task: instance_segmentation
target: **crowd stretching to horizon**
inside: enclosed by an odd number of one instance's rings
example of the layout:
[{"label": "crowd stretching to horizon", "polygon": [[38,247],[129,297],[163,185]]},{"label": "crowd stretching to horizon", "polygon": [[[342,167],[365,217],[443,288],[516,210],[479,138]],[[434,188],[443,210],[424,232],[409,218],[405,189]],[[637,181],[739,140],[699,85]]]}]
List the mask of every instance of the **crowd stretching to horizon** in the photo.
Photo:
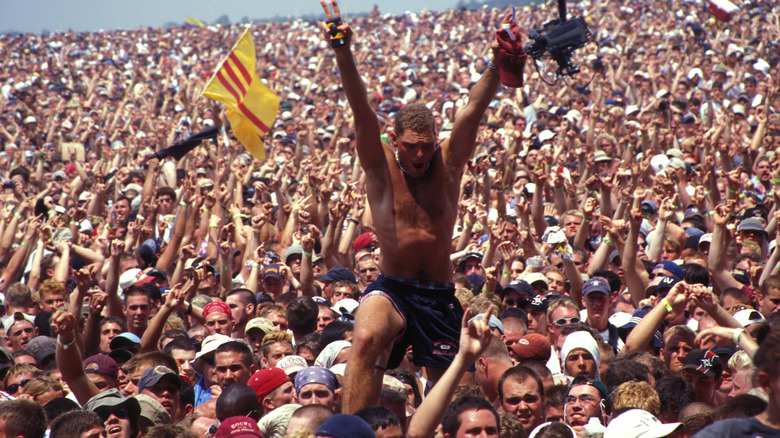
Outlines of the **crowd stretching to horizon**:
[{"label": "crowd stretching to horizon", "polygon": [[[569,16],[583,16],[599,45],[576,54],[582,71],[571,79],[547,85],[527,57],[523,85],[489,94],[481,81],[499,83],[492,46],[507,9],[427,11],[391,16],[375,9],[364,17],[341,17],[349,28],[346,47],[333,49],[321,23],[298,20],[252,24],[258,75],[280,99],[279,115],[264,139],[267,160],[255,160],[233,136],[222,105],[199,95],[245,27],[241,26],[0,35],[0,303],[3,307],[0,355],[0,437],[467,437],[780,437],[780,227],[780,7],[775,1],[745,0],[727,22],[716,19],[701,0],[598,1],[569,3]],[[375,192],[377,165],[361,165],[355,140],[364,141],[366,113],[374,111],[385,154],[394,159],[392,184],[421,185],[439,163],[404,162],[405,139],[428,129],[421,119],[432,118],[436,157],[462,145],[465,119],[474,120],[476,143],[463,172],[447,173],[447,182],[459,187],[454,229],[415,230],[417,240],[445,234],[444,246],[400,255],[386,231],[395,224],[426,222],[413,210],[389,212]],[[391,319],[374,307],[377,284],[392,280],[396,259],[449,252],[452,283],[444,284],[465,313],[452,344],[441,346],[404,306],[389,298],[403,325],[389,361],[367,371],[376,377],[377,393],[348,366],[352,352],[372,351],[361,321]],[[523,36],[559,15],[555,3],[518,7],[514,16]],[[149,156],[211,125],[220,133],[180,158]],[[435,373],[430,356],[446,357],[453,364]],[[421,351],[416,336],[432,338],[437,351]],[[424,290],[439,278],[403,279]],[[424,196],[413,205],[439,205]],[[351,52],[357,74],[343,61]]]}]

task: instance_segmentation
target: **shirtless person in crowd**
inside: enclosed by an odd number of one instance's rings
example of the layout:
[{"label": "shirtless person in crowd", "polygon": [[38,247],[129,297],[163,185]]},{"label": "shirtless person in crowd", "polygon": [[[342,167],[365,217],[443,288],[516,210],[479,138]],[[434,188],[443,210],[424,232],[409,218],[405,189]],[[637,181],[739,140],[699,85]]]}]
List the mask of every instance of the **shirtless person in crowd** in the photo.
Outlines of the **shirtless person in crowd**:
[{"label": "shirtless person in crowd", "polygon": [[[368,199],[375,221],[376,233],[382,250],[381,275],[367,288],[357,316],[351,358],[347,364],[343,411],[349,413],[377,402],[384,370],[398,366],[408,345],[412,345],[415,364],[428,368],[428,378],[434,380],[448,366],[458,349],[459,327],[462,309],[454,294],[450,256],[452,232],[457,216],[460,182],[467,161],[474,151],[479,122],[498,88],[499,76],[492,64],[470,91],[468,104],[458,113],[449,139],[438,145],[434,119],[430,110],[422,104],[407,104],[397,114],[389,145],[382,143],[379,122],[369,103],[366,88],[358,71],[350,47],[352,31],[345,23],[329,30],[326,22],[323,27],[332,42],[342,82],[355,119],[356,146],[360,161],[367,175],[366,188]],[[332,1],[333,12],[323,0],[321,3],[329,21],[341,15],[337,3]],[[374,384],[366,389],[368,380]]]}]

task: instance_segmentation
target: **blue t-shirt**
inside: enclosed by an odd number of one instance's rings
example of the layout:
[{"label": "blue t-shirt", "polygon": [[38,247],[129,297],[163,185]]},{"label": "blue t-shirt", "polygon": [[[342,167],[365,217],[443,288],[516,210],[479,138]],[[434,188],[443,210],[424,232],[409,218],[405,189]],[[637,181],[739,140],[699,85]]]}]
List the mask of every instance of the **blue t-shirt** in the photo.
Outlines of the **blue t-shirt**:
[{"label": "blue t-shirt", "polygon": [[695,434],[693,438],[717,438],[721,437],[728,438],[759,438],[780,437],[780,429],[776,429],[763,424],[753,416],[746,418],[741,418],[729,419],[718,421]]},{"label": "blue t-shirt", "polygon": [[211,388],[205,387],[205,379],[202,375],[200,379],[197,383],[193,388],[194,390],[195,407],[196,407],[211,400]]}]

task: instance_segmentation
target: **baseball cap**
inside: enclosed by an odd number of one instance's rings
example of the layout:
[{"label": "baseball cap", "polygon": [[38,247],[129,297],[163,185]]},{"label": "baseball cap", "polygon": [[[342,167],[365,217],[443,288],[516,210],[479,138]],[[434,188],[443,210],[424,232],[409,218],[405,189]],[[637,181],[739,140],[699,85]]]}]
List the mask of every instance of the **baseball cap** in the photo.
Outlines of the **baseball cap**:
[{"label": "baseball cap", "polygon": [[132,397],[136,400],[140,407],[140,412],[139,417],[145,418],[148,421],[154,425],[159,425],[171,423],[171,418],[169,413],[165,409],[159,402],[150,396],[145,394],[139,394]]},{"label": "baseball cap", "polygon": [[722,363],[718,355],[711,350],[698,349],[692,351],[685,356],[683,369],[692,369],[700,372],[706,376],[716,378],[720,376],[722,372]]},{"label": "baseball cap", "polygon": [[111,350],[126,348],[133,348],[137,345],[140,344],[141,340],[138,336],[133,333],[129,332],[124,332],[111,339],[109,346]]},{"label": "baseball cap", "polygon": [[678,422],[672,423],[663,423],[647,411],[640,409],[632,409],[625,412],[612,420],[608,425],[603,435],[603,438],[658,438],[665,437],[669,435],[680,427],[682,423]]},{"label": "baseball cap", "polygon": [[2,318],[2,324],[5,329],[6,335],[8,334],[11,328],[15,323],[21,321],[26,320],[35,325],[35,317],[19,311],[13,313],[15,314],[6,316]]},{"label": "baseball cap", "polygon": [[118,375],[118,366],[115,360],[105,354],[99,353],[84,359],[82,363],[85,373],[90,374],[102,374],[110,377],[113,379],[117,379]]},{"label": "baseball cap", "polygon": [[349,270],[343,267],[337,266],[332,268],[325,274],[321,274],[317,275],[317,278],[322,281],[331,283],[345,280],[353,282],[356,282],[355,275]]},{"label": "baseball cap", "polygon": [[257,317],[252,319],[248,321],[245,328],[245,332],[248,332],[253,329],[257,329],[261,331],[265,334],[267,334],[274,330],[273,323],[269,320],[265,318],[261,317]]},{"label": "baseball cap", "polygon": [[682,281],[680,278],[673,276],[662,277],[656,288],[656,292],[658,293],[670,290],[673,286]]},{"label": "baseball cap", "polygon": [[530,306],[532,309],[537,310],[547,311],[549,303],[545,297],[541,295],[536,295],[531,299],[526,301],[523,305],[523,307]]},{"label": "baseball cap", "polygon": [[606,295],[610,295],[611,291],[609,284],[605,278],[596,276],[587,280],[583,285],[582,290],[582,294],[584,298],[592,292],[598,292],[602,293]]},{"label": "baseball cap", "polygon": [[302,246],[298,244],[294,244],[287,248],[284,254],[284,262],[289,265],[288,260],[289,257],[296,255],[302,255],[303,251]]},{"label": "baseball cap", "polygon": [[337,414],[330,417],[322,423],[314,435],[319,436],[333,438],[375,438],[374,432],[369,424],[361,418],[353,415],[343,414]]},{"label": "baseball cap", "polygon": [[[488,326],[491,328],[496,328],[504,335],[504,328],[502,323],[495,315],[491,314],[488,320]],[[469,323],[476,319],[484,319],[486,313],[481,313],[469,319]]]},{"label": "baseball cap", "polygon": [[260,401],[277,388],[283,384],[292,381],[282,368],[274,367],[268,367],[260,370],[254,373],[248,382],[249,386],[255,391]]},{"label": "baseball cap", "polygon": [[545,362],[548,361],[551,355],[551,345],[547,337],[537,333],[528,333],[510,347],[514,351],[515,355],[518,359],[525,359],[540,360]]},{"label": "baseball cap", "polygon": [[532,285],[537,282],[542,282],[547,286],[549,285],[549,281],[544,274],[534,272],[528,274],[523,277],[523,280],[527,282],[528,284]]},{"label": "baseball cap", "polygon": [[357,237],[353,243],[353,247],[356,252],[361,250],[369,246],[374,243],[374,235],[370,232],[366,232]]},{"label": "baseball cap", "polygon": [[159,365],[152,368],[150,368],[144,371],[138,383],[138,393],[142,392],[145,388],[153,386],[164,380],[174,384],[177,388],[181,387],[182,383],[181,379],[177,373],[168,367],[161,365]]},{"label": "baseball cap", "polygon": [[535,292],[532,286],[527,282],[523,280],[514,280],[506,284],[504,288],[505,290],[509,289],[519,293],[522,297],[527,298],[533,297]]},{"label": "baseball cap", "polygon": [[280,267],[277,263],[272,263],[267,266],[263,269],[262,276],[263,281],[268,278],[274,278],[280,280],[284,279],[280,273]]},{"label": "baseball cap", "polygon": [[752,217],[741,220],[737,226],[737,232],[746,231],[758,231],[764,233],[766,232],[760,220]]},{"label": "baseball cap", "polygon": [[[733,316],[743,327],[747,327],[752,324],[764,322],[765,320],[762,314],[755,310],[751,309],[746,309],[736,312]],[[29,343],[28,346],[29,349]]]},{"label": "baseball cap", "polygon": [[359,306],[359,302],[353,299],[348,298],[340,300],[330,308],[335,312],[342,316],[345,314],[354,315],[355,311]]},{"label": "baseball cap", "polygon": [[465,266],[464,265],[465,261],[469,259],[476,259],[481,261],[485,255],[481,252],[477,251],[470,251],[458,259],[457,264],[457,271],[462,272]]},{"label": "baseball cap", "polygon": [[139,402],[135,398],[123,396],[118,389],[112,388],[98,394],[89,399],[83,407],[84,411],[92,411],[98,413],[103,413],[110,414],[110,412],[120,408],[126,409],[132,424],[137,424],[137,420],[141,412],[141,408]]},{"label": "baseball cap", "polygon": [[45,360],[56,354],[56,343],[51,337],[45,336],[38,336],[29,341],[25,348],[26,352],[33,356],[36,362],[39,366],[43,366]]},{"label": "baseball cap", "polygon": [[288,376],[292,375],[309,366],[304,358],[300,356],[294,355],[286,356],[277,362],[277,367],[283,369]]},{"label": "baseball cap", "polygon": [[658,208],[655,202],[650,200],[644,200],[641,204],[641,210],[651,215],[655,215],[657,213],[658,209]]},{"label": "baseball cap", "polygon": [[662,269],[668,271],[672,275],[679,278],[683,278],[684,274],[682,269],[679,265],[672,261],[666,260],[660,260],[651,270]]},{"label": "baseball cap", "polygon": [[585,385],[590,386],[596,388],[599,392],[602,398],[606,399],[608,395],[608,391],[606,387],[602,381],[598,379],[591,379],[583,375],[577,375],[569,385],[567,392],[567,395],[574,386]]},{"label": "baseball cap", "polygon": [[201,366],[201,357],[214,353],[217,348],[224,343],[232,341],[233,339],[225,335],[219,334],[214,334],[206,337],[201,344],[201,350],[196,355],[194,359],[190,362],[193,369],[202,374]]},{"label": "baseball cap", "polygon": [[215,438],[263,438],[257,423],[250,418],[243,416],[233,416],[235,417],[230,417],[221,422],[216,432]]}]

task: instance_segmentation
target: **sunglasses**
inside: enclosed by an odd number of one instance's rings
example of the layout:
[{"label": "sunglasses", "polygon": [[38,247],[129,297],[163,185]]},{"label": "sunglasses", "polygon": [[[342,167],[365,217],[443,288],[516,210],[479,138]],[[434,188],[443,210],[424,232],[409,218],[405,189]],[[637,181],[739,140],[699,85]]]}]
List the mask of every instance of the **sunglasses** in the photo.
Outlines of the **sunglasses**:
[{"label": "sunglasses", "polygon": [[219,422],[216,423],[211,425],[207,431],[205,435],[207,437],[215,437],[220,424]]},{"label": "sunglasses", "polygon": [[28,383],[33,379],[26,379],[18,383],[11,384],[6,388],[6,392],[10,394],[15,394]]},{"label": "sunglasses", "polygon": [[104,422],[108,420],[108,419],[112,414],[119,419],[129,419],[130,415],[129,411],[123,407],[113,409],[109,410],[103,410],[96,412],[100,415]]},{"label": "sunglasses", "polygon": [[506,299],[505,302],[506,306],[511,307],[517,305],[519,306],[525,302],[526,302],[529,300],[521,299],[516,300],[512,299]]},{"label": "sunglasses", "polygon": [[207,355],[200,358],[204,361],[203,362],[210,366],[215,366],[215,356],[213,355]]},{"label": "sunglasses", "polygon": [[560,318],[553,321],[555,325],[562,326],[569,324],[573,324],[578,323],[580,322],[580,318],[575,316],[576,317],[564,318]]}]

